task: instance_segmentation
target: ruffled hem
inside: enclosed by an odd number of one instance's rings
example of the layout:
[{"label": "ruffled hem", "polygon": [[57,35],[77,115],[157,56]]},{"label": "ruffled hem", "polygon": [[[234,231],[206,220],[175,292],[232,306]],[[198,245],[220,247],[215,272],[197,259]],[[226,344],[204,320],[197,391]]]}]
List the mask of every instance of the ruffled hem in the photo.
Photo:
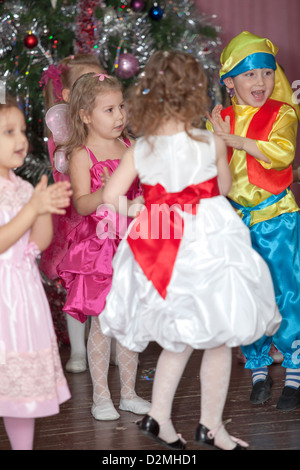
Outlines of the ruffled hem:
[{"label": "ruffled hem", "polygon": [[5,417],[34,418],[40,418],[54,415],[60,413],[60,405],[70,399],[71,395],[68,387],[66,383],[57,386],[56,393],[54,397],[46,399],[39,397],[25,400],[23,399],[18,400],[18,399],[11,400],[4,397],[0,396],[0,416]]},{"label": "ruffled hem", "polygon": [[246,362],[245,367],[247,369],[254,369],[262,367],[271,365],[273,362],[273,360],[271,356],[269,355],[262,355],[264,356],[256,357],[248,357]]},{"label": "ruffled hem", "polygon": [[[2,359],[0,367],[0,415],[5,416],[35,416],[49,414],[55,414],[59,404],[69,398],[70,394],[66,380],[64,376],[61,364],[57,345],[56,338],[52,338],[50,347],[42,350],[37,351],[20,353],[21,352],[2,351]],[[15,410],[13,415],[7,413],[11,413]]]}]

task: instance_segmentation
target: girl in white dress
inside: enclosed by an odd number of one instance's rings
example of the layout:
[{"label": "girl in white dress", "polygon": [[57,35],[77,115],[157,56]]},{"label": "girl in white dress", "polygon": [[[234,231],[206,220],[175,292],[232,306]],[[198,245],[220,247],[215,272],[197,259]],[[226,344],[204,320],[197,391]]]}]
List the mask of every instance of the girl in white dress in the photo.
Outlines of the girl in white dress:
[{"label": "girl in white dress", "polygon": [[[201,391],[201,410],[199,424],[196,429],[195,440],[200,446],[205,445],[224,450],[245,449],[248,445],[231,437],[222,424],[222,417],[231,371],[231,348],[250,343],[264,334],[271,335],[278,329],[281,319],[275,301],[273,287],[268,267],[259,255],[252,249],[249,231],[236,214],[225,197],[231,186],[231,176],[227,161],[227,147],[218,137],[200,129],[207,107],[206,77],[199,63],[191,56],[183,53],[158,51],[153,55],[129,96],[128,103],[131,128],[139,137],[134,148],[128,150],[118,168],[108,182],[103,194],[104,203],[113,205],[118,212],[126,211],[133,216],[140,210],[120,245],[113,261],[114,273],[112,287],[100,319],[104,334],[116,337],[126,348],[136,351],[143,351],[150,341],[155,341],[163,348],[157,364],[153,388],[151,411],[139,424],[141,431],[168,448],[185,449],[185,442],[177,435],[170,419],[173,399],[182,374],[193,349],[204,350],[200,371]],[[139,208],[118,201],[138,174],[144,190],[145,207]]]},{"label": "girl in white dress", "polygon": [[61,182],[47,187],[47,177],[43,176],[41,180],[35,188],[30,184],[14,174],[13,169],[19,167],[23,164],[28,148],[25,119],[14,100],[7,96],[5,104],[0,104],[0,280],[1,287],[0,306],[0,415],[4,420],[4,424],[13,450],[31,450],[33,446],[35,419],[59,413],[59,405],[70,398],[70,393],[62,368],[50,311],[35,258],[50,244],[52,236],[52,214],[65,214],[65,209],[70,203],[70,182]]}]

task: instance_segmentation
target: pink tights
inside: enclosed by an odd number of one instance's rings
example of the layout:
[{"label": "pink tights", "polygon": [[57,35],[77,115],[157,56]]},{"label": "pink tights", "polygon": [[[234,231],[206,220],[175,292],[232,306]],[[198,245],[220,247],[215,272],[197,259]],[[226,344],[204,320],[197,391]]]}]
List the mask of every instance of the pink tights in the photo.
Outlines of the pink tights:
[{"label": "pink tights", "polygon": [[13,451],[14,450],[32,450],[33,448],[35,422],[35,418],[24,418],[4,417],[4,422],[5,428]]}]

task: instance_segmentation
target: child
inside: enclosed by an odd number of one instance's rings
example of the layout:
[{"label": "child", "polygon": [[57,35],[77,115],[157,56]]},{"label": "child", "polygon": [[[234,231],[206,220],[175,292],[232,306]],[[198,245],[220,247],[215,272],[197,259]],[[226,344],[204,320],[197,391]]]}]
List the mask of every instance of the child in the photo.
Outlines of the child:
[{"label": "child", "polygon": [[[93,54],[77,54],[64,58],[57,66],[52,65],[42,74],[41,83],[45,89],[46,122],[51,132],[48,141],[49,156],[53,167],[53,177],[55,181],[69,181],[69,176],[63,151],[56,155],[55,162],[53,157],[56,146],[65,140],[69,131],[67,119],[67,105],[71,88],[79,76],[88,73],[103,73],[104,70],[97,56]],[[49,279],[58,279],[57,266],[63,257],[67,249],[67,236],[74,227],[80,222],[81,218],[71,203],[64,216],[53,216],[54,236],[51,244],[41,255],[40,268]],[[85,336],[86,330],[85,324],[78,321],[70,315],[66,315],[67,327],[71,350],[70,358],[67,362],[65,367],[68,372],[75,373],[83,372],[87,369]]]},{"label": "child", "polygon": [[[226,147],[220,138],[200,129],[207,104],[206,78],[201,66],[192,56],[177,52],[158,51],[151,57],[129,99],[130,126],[135,134],[140,136],[134,148],[129,149],[104,189],[103,200],[118,209],[118,197],[125,192],[138,174],[143,187],[146,207],[130,228],[128,237],[122,241],[113,261],[114,274],[112,286],[105,308],[100,317],[101,328],[105,334],[115,336],[125,347],[138,352],[145,349],[149,341],[157,341],[163,349],[158,361],[153,389],[151,410],[140,423],[140,429],[147,435],[168,448],[184,449],[185,444],[176,434],[170,418],[173,398],[182,373],[193,349],[205,349],[200,372],[201,384],[201,418],[194,438],[200,446],[205,444],[226,450],[245,448],[245,443],[236,443],[221,424],[231,370],[231,348],[241,344],[248,344],[265,333],[271,334],[277,329],[281,319],[276,306],[271,278],[266,264],[252,248],[248,229],[242,223],[220,191],[225,195],[231,187],[231,178],[226,158]],[[161,211],[163,227],[156,225]],[[136,209],[129,200],[128,209]]]},{"label": "child", "polygon": [[8,96],[5,104],[0,104],[0,144],[1,148],[0,163],[0,271],[1,287],[0,310],[0,416],[4,416],[4,424],[13,450],[31,450],[33,446],[35,419],[59,413],[59,405],[71,397],[61,366],[51,315],[35,259],[50,243],[52,234],[52,225],[51,214],[65,214],[64,208],[69,205],[71,193],[68,182],[47,186],[47,177],[43,176],[34,190],[30,184],[14,174],[12,169],[20,167],[23,163],[28,149],[25,120],[15,101]]},{"label": "child", "polygon": [[231,41],[221,55],[221,81],[229,90],[234,91],[232,106],[223,110],[220,106],[214,108],[210,120],[216,133],[222,137],[228,148],[228,157],[233,180],[232,187],[228,195],[231,202],[250,229],[253,247],[266,261],[270,269],[275,289],[276,299],[283,320],[280,328],[273,337],[263,337],[251,345],[242,348],[247,360],[245,367],[252,370],[252,391],[249,400],[254,404],[265,403],[271,396],[272,379],[268,372],[268,367],[274,360],[268,353],[272,342],[284,357],[282,365],[286,370],[285,385],[277,404],[277,409],[284,411],[292,410],[300,405],[300,372],[297,357],[297,349],[300,336],[300,309],[299,208],[290,189],[293,179],[292,165],[295,153],[298,121],[300,114],[299,106],[294,103],[292,90],[280,66],[276,63],[275,56],[278,50],[269,39],[262,38],[247,32],[243,32]]},{"label": "child", "polygon": [[[97,318],[103,309],[111,285],[112,269],[111,262],[120,240],[118,233],[111,237],[106,231],[106,221],[110,211],[97,209],[102,202],[102,174],[112,173],[118,165],[130,141],[123,138],[126,119],[122,90],[119,81],[104,74],[92,74],[84,74],[75,83],[70,96],[69,113],[72,131],[69,140],[65,146],[66,155],[70,155],[69,170],[71,182],[74,194],[73,199],[74,207],[82,217],[81,223],[68,235],[68,250],[58,267],[58,273],[67,291],[67,298],[64,309],[67,313],[83,323],[90,317],[91,327],[88,339],[88,360],[93,383],[93,399],[92,414],[96,420],[112,420],[120,417],[113,405],[107,383],[107,378],[110,354],[110,338],[103,336]],[[150,404],[136,395],[134,391],[138,358],[137,354],[127,350],[119,345],[117,352],[121,383],[121,394],[120,409],[142,414],[149,409]],[[130,190],[130,197],[134,197],[141,192],[137,180]]]}]

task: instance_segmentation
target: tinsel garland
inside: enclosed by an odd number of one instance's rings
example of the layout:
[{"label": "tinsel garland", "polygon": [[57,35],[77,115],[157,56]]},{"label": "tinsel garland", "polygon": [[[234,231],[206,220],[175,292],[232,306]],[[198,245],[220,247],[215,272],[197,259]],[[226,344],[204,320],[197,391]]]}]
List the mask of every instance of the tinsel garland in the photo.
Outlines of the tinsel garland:
[{"label": "tinsel garland", "polygon": [[99,0],[79,0],[78,2],[77,9],[78,13],[76,22],[75,35],[75,49],[76,53],[90,53],[94,52],[95,39],[99,25],[95,17],[95,8],[100,4]]},{"label": "tinsel garland", "polygon": [[[207,73],[209,81],[209,90],[213,103],[222,101],[222,96],[220,90],[218,73],[220,52],[221,52],[220,27],[212,25],[217,17],[198,12],[192,0],[161,0],[157,3],[151,1],[137,0],[110,0],[106,3],[94,0],[80,1],[78,3],[78,14],[75,34],[76,38],[75,52],[89,52],[98,53],[101,61],[109,73],[117,75],[124,83],[125,87],[129,85],[135,80],[138,73],[142,71],[152,53],[158,49],[172,49],[190,53],[199,60]],[[128,62],[123,73],[119,73],[122,66],[119,61],[124,53],[131,62],[131,77],[128,73]],[[137,62],[138,66],[134,65],[134,58]],[[160,14],[154,16],[153,11]]]}]

